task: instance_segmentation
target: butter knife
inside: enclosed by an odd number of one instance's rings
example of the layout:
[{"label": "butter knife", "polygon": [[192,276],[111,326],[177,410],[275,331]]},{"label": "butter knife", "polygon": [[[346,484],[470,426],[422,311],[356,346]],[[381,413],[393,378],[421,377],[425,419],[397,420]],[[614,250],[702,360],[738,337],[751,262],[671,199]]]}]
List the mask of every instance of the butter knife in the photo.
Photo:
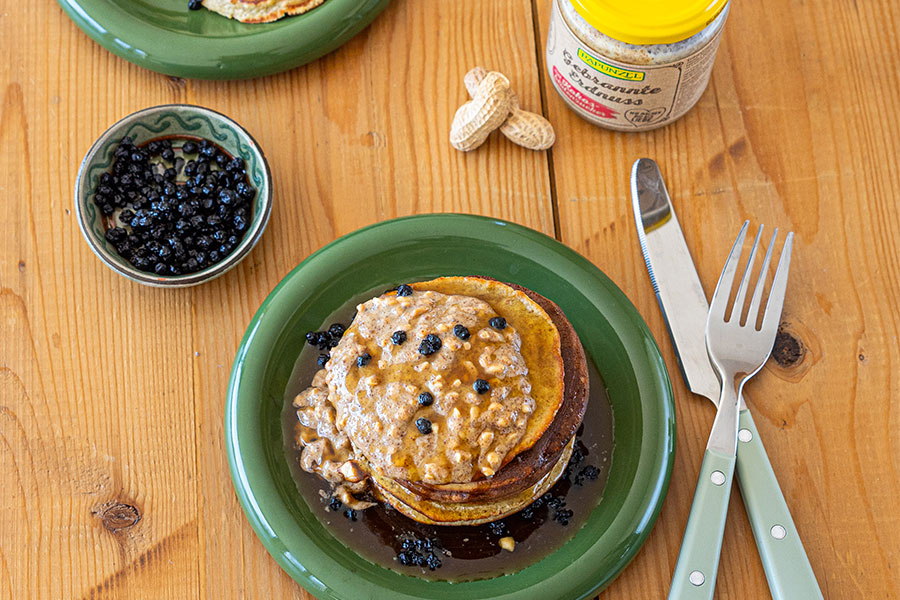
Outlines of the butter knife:
[{"label": "butter knife", "polygon": [[[634,163],[631,175],[632,202],[641,250],[673,344],[681,373],[691,392],[707,398],[715,405],[718,401],[720,384],[707,356],[705,341],[705,328],[709,305],[657,164],[651,159],[641,158]],[[741,396],[736,470],[742,495],[772,596],[775,600],[814,599],[823,597],[785,500],[749,410]]]}]

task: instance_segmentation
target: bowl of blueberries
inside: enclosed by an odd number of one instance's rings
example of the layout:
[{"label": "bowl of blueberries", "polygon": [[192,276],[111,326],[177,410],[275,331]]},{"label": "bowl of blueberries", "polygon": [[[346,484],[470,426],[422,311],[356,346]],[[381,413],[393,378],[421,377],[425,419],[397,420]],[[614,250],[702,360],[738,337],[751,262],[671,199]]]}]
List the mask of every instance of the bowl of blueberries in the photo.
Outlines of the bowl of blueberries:
[{"label": "bowl of blueberries", "polygon": [[82,233],[94,253],[112,270],[140,284],[164,287],[183,287],[199,284],[224,274],[242,260],[259,240],[270,217],[272,201],[271,175],[266,159],[253,137],[232,119],[206,108],[181,103],[151,107],[131,114],[115,123],[97,139],[85,156],[78,171],[75,193],[76,212]]}]

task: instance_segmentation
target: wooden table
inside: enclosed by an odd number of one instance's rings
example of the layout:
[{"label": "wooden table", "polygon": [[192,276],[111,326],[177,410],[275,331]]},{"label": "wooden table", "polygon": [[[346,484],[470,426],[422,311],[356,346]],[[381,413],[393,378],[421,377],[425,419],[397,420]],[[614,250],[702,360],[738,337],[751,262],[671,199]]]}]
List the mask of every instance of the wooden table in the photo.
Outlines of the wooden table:
[{"label": "wooden table", "polygon": [[[677,457],[669,493],[653,533],[632,564],[602,598],[662,598],[675,563],[714,409],[685,389],[638,248],[629,198],[628,175],[632,160],[646,155],[660,162],[703,283],[711,290],[728,247],[743,219],[789,228],[797,235],[783,329],[800,351],[780,353],[748,387],[749,401],[826,598],[900,598],[900,202],[900,6],[894,0],[735,3],[709,87],[698,106],[672,126],[646,134],[617,134],[591,126],[569,111],[548,83],[542,57],[550,0],[396,0],[372,26],[340,50],[304,68],[260,80],[216,83],[165,77],[122,61],[87,39],[53,2],[0,4],[0,340],[0,598],[310,598],[270,558],[242,515],[230,483],[223,444],[224,393],[234,352],[250,317],[275,284],[304,257],[336,237],[373,222],[413,213],[466,211],[508,219],[550,234],[589,258],[621,287],[651,326],[673,375],[678,417]],[[275,179],[275,207],[268,230],[254,253],[229,275],[197,288],[169,291],[134,285],[103,266],[85,245],[72,212],[72,189],[78,162],[93,140],[111,123],[136,109],[167,102],[190,102],[220,110],[247,126],[268,154]],[[527,152],[496,135],[478,152],[459,154],[446,141],[453,112],[465,98],[461,76],[479,63],[508,73],[525,107],[543,112],[557,128],[558,142],[550,152]],[[767,598],[767,586],[739,495],[733,494],[717,590],[718,598]]]}]

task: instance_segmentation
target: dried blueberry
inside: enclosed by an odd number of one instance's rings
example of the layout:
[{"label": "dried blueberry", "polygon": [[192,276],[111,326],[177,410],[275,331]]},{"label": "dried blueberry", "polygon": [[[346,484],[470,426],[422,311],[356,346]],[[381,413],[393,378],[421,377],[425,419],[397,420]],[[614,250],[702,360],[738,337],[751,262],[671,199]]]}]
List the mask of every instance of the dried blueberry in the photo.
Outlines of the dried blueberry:
[{"label": "dried blueberry", "polygon": [[338,338],[342,337],[345,331],[345,327],[339,323],[334,323],[329,327],[328,331],[330,335],[334,338]]},{"label": "dried blueberry", "polygon": [[409,296],[413,294],[413,290],[408,284],[402,284],[397,289],[396,295],[402,297]]},{"label": "dried blueberry", "polygon": [[182,152],[185,154],[195,154],[197,151],[197,146],[194,142],[190,141],[186,141],[182,146]]},{"label": "dried blueberry", "polygon": [[317,359],[317,365],[320,367],[324,367],[330,358],[328,354],[320,354]]},{"label": "dried blueberry", "polygon": [[418,418],[415,423],[417,428],[419,432],[426,435],[432,433],[432,422],[425,418]]},{"label": "dried blueberry", "polygon": [[464,326],[460,324],[456,324],[453,329],[454,335],[463,340],[468,340],[470,337],[470,333],[468,329]]},{"label": "dried blueberry", "polygon": [[115,245],[116,245],[124,241],[127,237],[127,233],[125,229],[120,227],[116,227],[106,230],[105,236],[106,240]]},{"label": "dried blueberry", "polygon": [[353,509],[347,509],[343,514],[345,518],[347,518],[351,521],[357,521],[357,511]]},{"label": "dried blueberry", "polygon": [[476,379],[473,385],[474,390],[479,394],[484,394],[490,391],[490,384],[486,380],[482,379]]},{"label": "dried blueberry", "polygon": [[318,345],[318,337],[317,332],[310,331],[306,333],[305,338],[309,345]]},{"label": "dried blueberry", "polygon": [[392,333],[391,340],[394,345],[402,345],[407,339],[407,335],[405,331],[399,330]]},{"label": "dried blueberry", "polygon": [[342,507],[342,501],[336,497],[332,497],[329,503],[327,508],[335,512],[339,511]]},{"label": "dried blueberry", "polygon": [[363,367],[369,364],[372,358],[369,353],[364,353],[358,357],[356,362],[358,367]]},{"label": "dried blueberry", "polygon": [[418,350],[420,354],[428,356],[435,353],[440,350],[442,343],[441,338],[434,334],[427,334],[421,343]]},{"label": "dried blueberry", "polygon": [[433,404],[434,398],[432,394],[427,391],[423,391],[418,397],[418,404],[422,406],[429,406]]},{"label": "dried blueberry", "polygon": [[506,328],[507,324],[505,318],[497,316],[499,317],[494,317],[490,319],[489,323],[491,327],[498,330],[502,330]]}]

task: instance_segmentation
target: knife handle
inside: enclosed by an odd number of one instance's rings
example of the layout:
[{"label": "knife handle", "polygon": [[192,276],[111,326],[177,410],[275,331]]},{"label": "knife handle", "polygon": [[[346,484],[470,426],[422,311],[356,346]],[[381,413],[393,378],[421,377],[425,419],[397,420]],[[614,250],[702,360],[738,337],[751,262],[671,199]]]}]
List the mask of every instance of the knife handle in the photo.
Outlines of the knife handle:
[{"label": "knife handle", "polygon": [[706,449],[701,467],[697,485],[669,593],[668,600],[710,600],[713,595],[735,466],[735,455],[727,455],[712,449]]},{"label": "knife handle", "polygon": [[737,460],[737,473],[740,488],[772,596],[774,600],[819,599],[823,597],[785,500],[750,412],[746,409],[740,412]]}]

